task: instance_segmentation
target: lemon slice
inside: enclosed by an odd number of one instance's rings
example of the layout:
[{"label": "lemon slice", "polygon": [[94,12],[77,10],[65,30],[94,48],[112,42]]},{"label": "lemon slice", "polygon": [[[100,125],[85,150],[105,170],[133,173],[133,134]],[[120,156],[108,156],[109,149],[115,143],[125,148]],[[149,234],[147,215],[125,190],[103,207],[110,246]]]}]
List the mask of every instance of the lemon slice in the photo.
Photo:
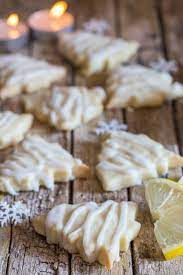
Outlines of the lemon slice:
[{"label": "lemon slice", "polygon": [[167,179],[153,179],[146,182],[145,187],[145,194],[153,219],[157,220],[154,225],[155,227],[154,232],[157,240],[159,244],[166,259],[168,260],[183,254],[183,184],[180,182],[175,182],[171,180]]},{"label": "lemon slice", "polygon": [[175,206],[183,206],[183,184],[178,182],[173,181],[168,179],[154,179],[147,181],[145,184],[145,196],[149,206],[151,214],[152,214],[153,220],[156,220],[160,218],[164,213],[166,211],[170,208]]},{"label": "lemon slice", "polygon": [[164,213],[159,220],[155,222],[155,227],[154,232],[157,240],[161,248],[166,260],[172,259],[178,256],[183,255],[183,205],[180,206],[175,206],[170,208],[166,211]]}]

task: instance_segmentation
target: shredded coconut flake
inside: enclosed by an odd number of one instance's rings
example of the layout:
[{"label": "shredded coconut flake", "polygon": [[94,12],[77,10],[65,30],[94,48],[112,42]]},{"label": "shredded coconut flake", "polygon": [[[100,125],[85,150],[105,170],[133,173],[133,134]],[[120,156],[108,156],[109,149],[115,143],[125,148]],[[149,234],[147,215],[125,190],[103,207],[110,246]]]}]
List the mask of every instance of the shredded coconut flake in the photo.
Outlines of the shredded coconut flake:
[{"label": "shredded coconut flake", "polygon": [[30,218],[30,212],[26,205],[24,204],[20,201],[18,201],[12,204],[11,205],[4,201],[2,202],[0,202],[0,227],[3,227],[12,224],[16,225],[17,224],[22,223],[22,221],[28,219],[29,216]]},{"label": "shredded coconut flake", "polygon": [[126,124],[120,123],[115,119],[114,119],[109,122],[108,123],[103,121],[100,121],[97,126],[93,131],[96,135],[102,135],[100,134],[110,133],[114,131],[118,131],[122,130],[126,131],[128,128],[128,126]]},{"label": "shredded coconut flake", "polygon": [[162,58],[159,58],[157,61],[153,61],[149,64],[151,68],[160,72],[167,72],[171,73],[171,72],[173,73],[177,71],[178,70],[177,63],[175,60],[170,60],[168,61]]},{"label": "shredded coconut flake", "polygon": [[110,24],[106,21],[104,20],[94,19],[94,18],[92,19],[87,22],[83,24],[83,29],[86,31],[99,34],[103,34],[108,31],[109,31],[111,27],[110,28]]}]

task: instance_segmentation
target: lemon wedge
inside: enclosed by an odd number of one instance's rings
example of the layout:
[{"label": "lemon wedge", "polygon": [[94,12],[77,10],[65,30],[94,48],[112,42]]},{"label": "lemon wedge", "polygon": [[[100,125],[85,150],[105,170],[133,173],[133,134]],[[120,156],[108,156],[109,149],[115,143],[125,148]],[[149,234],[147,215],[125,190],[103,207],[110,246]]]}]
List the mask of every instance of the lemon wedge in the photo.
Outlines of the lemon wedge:
[{"label": "lemon wedge", "polygon": [[155,227],[154,232],[157,240],[161,248],[166,260],[169,260],[181,255],[183,255],[183,205],[181,206],[175,206],[171,208],[164,212],[163,216],[157,221],[155,223]]},{"label": "lemon wedge", "polygon": [[158,219],[170,208],[175,206],[183,206],[183,184],[172,180],[160,178],[156,179],[154,179],[150,180],[145,183],[145,196],[148,203],[153,220],[157,220]]},{"label": "lemon wedge", "polygon": [[180,182],[176,182],[172,180],[159,178],[150,180],[145,183],[145,194],[154,222],[154,232],[157,240],[166,260],[172,259],[178,256],[183,255],[183,184]]}]

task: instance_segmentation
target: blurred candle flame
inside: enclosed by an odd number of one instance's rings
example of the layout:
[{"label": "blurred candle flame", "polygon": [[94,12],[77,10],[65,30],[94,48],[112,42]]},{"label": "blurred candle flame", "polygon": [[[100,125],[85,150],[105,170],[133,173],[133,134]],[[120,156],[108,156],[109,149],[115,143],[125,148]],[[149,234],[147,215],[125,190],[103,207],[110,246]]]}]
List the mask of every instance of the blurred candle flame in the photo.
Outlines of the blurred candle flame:
[{"label": "blurred candle flame", "polygon": [[52,16],[56,18],[58,18],[62,16],[66,10],[68,5],[67,4],[65,1],[59,1],[55,3],[50,10],[51,17]]},{"label": "blurred candle flame", "polygon": [[14,39],[18,38],[20,34],[18,30],[10,30],[9,29],[8,34],[10,38]]},{"label": "blurred candle flame", "polygon": [[11,14],[7,19],[7,21],[6,21],[9,26],[16,27],[18,25],[19,21],[19,16],[15,13]]}]

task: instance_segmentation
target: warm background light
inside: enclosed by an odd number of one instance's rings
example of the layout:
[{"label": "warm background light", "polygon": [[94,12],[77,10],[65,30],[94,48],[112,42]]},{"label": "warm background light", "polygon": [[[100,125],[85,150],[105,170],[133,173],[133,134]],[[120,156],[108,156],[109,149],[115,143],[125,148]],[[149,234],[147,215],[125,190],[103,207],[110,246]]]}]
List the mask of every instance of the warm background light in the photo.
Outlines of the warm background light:
[{"label": "warm background light", "polygon": [[10,26],[17,26],[19,22],[19,16],[15,13],[11,14],[7,19],[7,24]]},{"label": "warm background light", "polygon": [[54,17],[59,17],[63,15],[67,8],[67,3],[63,1],[58,1],[60,2],[56,2],[52,7],[50,10],[50,14]]},{"label": "warm background light", "polygon": [[57,37],[58,32],[66,31],[71,31],[73,28],[74,20],[74,16],[70,13],[66,11],[68,6],[67,2],[63,1],[58,1],[49,9],[45,9],[39,10],[30,15],[28,22],[30,28],[32,32],[33,37],[39,40],[47,40],[54,39],[54,41]]}]

